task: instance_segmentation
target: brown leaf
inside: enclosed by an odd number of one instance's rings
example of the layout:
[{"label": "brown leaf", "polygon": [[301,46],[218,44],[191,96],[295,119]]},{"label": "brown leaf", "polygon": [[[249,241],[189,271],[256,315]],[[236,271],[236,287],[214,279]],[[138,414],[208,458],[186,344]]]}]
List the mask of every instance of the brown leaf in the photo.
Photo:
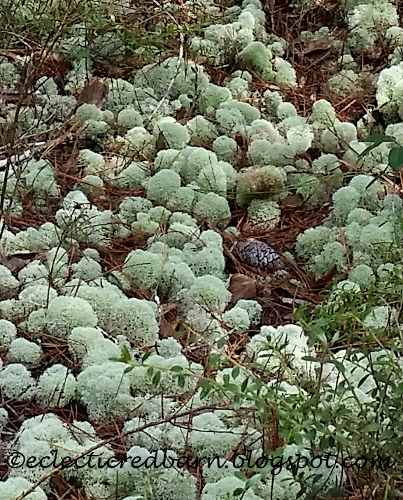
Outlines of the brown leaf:
[{"label": "brown leaf", "polygon": [[30,263],[31,260],[19,258],[20,257],[11,256],[9,257],[5,257],[0,261],[1,265],[2,265],[8,268],[11,272],[11,273],[16,274],[23,268]]},{"label": "brown leaf", "polygon": [[178,121],[182,120],[189,119],[193,116],[195,116],[194,110],[191,108],[186,108],[182,107],[178,112],[176,116],[176,120]]},{"label": "brown leaf", "polygon": [[319,290],[323,290],[323,288],[329,284],[336,274],[336,272],[337,272],[335,267],[333,267],[333,268],[316,280],[312,286],[312,290],[314,291]]},{"label": "brown leaf", "polygon": [[314,52],[320,52],[328,50],[332,48],[332,44],[330,42],[327,38],[324,38],[320,39],[314,40],[308,43],[307,47],[303,50],[303,54],[306,55],[310,54]]},{"label": "brown leaf", "polygon": [[301,195],[297,194],[289,194],[291,195],[287,195],[281,202],[282,207],[292,208],[296,208],[301,206],[304,202],[303,198]]},{"label": "brown leaf", "polygon": [[169,149],[169,146],[162,131],[161,131],[157,139],[156,146],[158,151],[166,149]]},{"label": "brown leaf", "polygon": [[177,319],[173,321],[166,321],[164,318],[161,322],[160,330],[160,334],[161,338],[166,339],[164,338],[174,337],[179,322]]},{"label": "brown leaf", "polygon": [[178,308],[177,304],[173,303],[168,303],[163,305],[160,324],[160,334],[161,338],[167,338],[172,337],[175,335],[179,322],[178,313]]},{"label": "brown leaf", "polygon": [[235,140],[238,146],[238,147],[243,148],[246,144],[246,140],[244,136],[241,132],[237,132],[235,135]]},{"label": "brown leaf", "polygon": [[194,62],[201,65],[207,62],[208,58],[205,56],[203,56],[199,55],[194,58]]},{"label": "brown leaf", "polygon": [[232,294],[231,303],[234,304],[242,299],[256,299],[256,284],[254,279],[245,275],[237,273],[232,276],[230,281],[229,290]]},{"label": "brown leaf", "polygon": [[55,493],[57,498],[66,498],[66,493],[68,494],[67,496],[68,500],[76,500],[84,498],[80,492],[81,488],[77,487],[71,486],[65,478],[58,474],[53,474],[50,478],[49,482],[53,492]]},{"label": "brown leaf", "polygon": [[79,95],[77,99],[77,107],[78,107],[85,103],[89,104],[93,104],[100,108],[103,106],[108,90],[108,86],[104,79],[97,77],[92,77],[83,89]]}]

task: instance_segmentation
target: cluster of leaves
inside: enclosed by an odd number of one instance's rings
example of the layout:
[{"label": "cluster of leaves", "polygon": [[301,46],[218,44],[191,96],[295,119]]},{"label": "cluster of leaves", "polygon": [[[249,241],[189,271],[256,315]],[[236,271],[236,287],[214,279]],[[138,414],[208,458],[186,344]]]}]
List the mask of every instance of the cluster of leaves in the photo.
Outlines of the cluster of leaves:
[{"label": "cluster of leaves", "polygon": [[391,169],[396,172],[400,171],[403,167],[403,147],[399,145],[396,141],[394,137],[383,134],[372,134],[360,141],[367,143],[371,143],[364,151],[360,153],[359,158],[361,158],[365,156],[371,151],[383,143],[390,143],[395,145],[390,149],[388,160],[388,164]]},{"label": "cluster of leaves", "polygon": [[[377,473],[380,481],[388,476],[392,486],[401,473],[401,451],[398,444],[401,431],[400,415],[403,408],[403,385],[401,381],[401,369],[386,359],[375,362],[371,360],[368,373],[356,382],[359,389],[371,374],[377,385],[373,395],[381,398],[374,421],[369,423],[363,405],[361,413],[353,415],[348,406],[327,404],[323,399],[323,388],[327,385],[319,377],[317,381],[300,380],[300,394],[286,395],[274,385],[269,391],[259,374],[257,364],[250,362],[247,366],[238,364],[222,351],[210,355],[208,366],[211,371],[232,366],[219,383],[211,374],[199,378],[200,400],[208,402],[210,397],[220,395],[223,402],[230,401],[235,415],[243,421],[250,420],[262,433],[280,441],[275,451],[265,450],[271,457],[281,457],[284,449],[281,443],[294,444],[303,449],[308,442],[315,443],[316,455],[332,453],[341,457],[357,457],[357,450],[361,450],[371,467],[361,471],[363,475]],[[312,344],[321,344],[322,357],[306,357],[306,361],[317,363],[317,373],[322,374],[324,363],[334,364],[341,374],[345,374],[344,364],[334,356],[333,352],[339,350],[340,338],[335,335],[329,341],[322,333],[333,320],[322,312],[322,320],[311,324]],[[246,470],[234,473],[246,483],[234,493],[234,498],[242,498],[246,491],[253,490],[258,483],[269,478],[272,471],[271,467],[260,468],[250,467],[245,477]],[[323,489],[310,486],[301,479],[300,497],[313,500]],[[121,358],[115,360],[127,363],[129,372],[144,361],[133,360],[129,351],[124,349]],[[148,367],[149,375],[157,387],[161,378],[161,370]],[[190,376],[180,366],[169,368],[179,379]],[[335,397],[341,397],[348,387],[348,383],[340,382],[335,390]],[[366,350],[363,344],[362,352],[368,356],[373,346],[368,345]],[[356,314],[354,305],[351,318]],[[238,379],[247,374],[241,383]],[[390,423],[384,426],[385,418]],[[357,405],[363,404],[357,399]],[[245,407],[245,400],[250,403]]]}]

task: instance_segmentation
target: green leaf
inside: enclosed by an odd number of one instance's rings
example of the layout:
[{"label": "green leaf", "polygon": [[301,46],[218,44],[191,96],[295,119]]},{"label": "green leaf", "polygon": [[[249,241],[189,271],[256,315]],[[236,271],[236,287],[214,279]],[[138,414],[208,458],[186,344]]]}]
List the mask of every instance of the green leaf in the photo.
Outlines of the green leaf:
[{"label": "green leaf", "polygon": [[373,143],[369,146],[363,151],[358,155],[358,158],[361,158],[366,155],[373,149],[385,142],[395,142],[395,139],[393,137],[384,135],[385,134],[373,134],[364,139],[361,139],[361,142],[371,142]]},{"label": "green leaf", "polygon": [[302,446],[303,445],[303,441],[302,436],[300,433],[294,433],[294,443],[298,445],[298,446]]},{"label": "green leaf", "polygon": [[220,354],[216,353],[214,353],[210,355],[209,361],[209,365],[212,369],[217,368],[219,367],[221,362],[221,358]]},{"label": "green leaf", "polygon": [[395,388],[394,391],[394,392],[397,396],[401,396],[403,393],[403,383],[398,384]]},{"label": "green leaf", "polygon": [[183,375],[179,375],[178,378],[178,384],[180,388],[183,388],[185,385],[185,377]]},{"label": "green leaf", "polygon": [[359,389],[362,386],[371,374],[367,373],[369,374],[364,375],[364,376],[359,382],[357,386]]},{"label": "green leaf", "polygon": [[363,428],[362,427],[362,432],[373,432],[378,431],[382,429],[382,425],[376,422],[372,422],[368,424]]},{"label": "green leaf", "polygon": [[[245,482],[248,480],[247,476],[242,472],[238,470],[234,472],[234,476],[239,479]],[[243,488],[241,490],[243,493]]]},{"label": "green leaf", "polygon": [[244,488],[236,488],[233,492],[232,494],[234,497],[239,496],[245,492]]},{"label": "green leaf", "polygon": [[226,384],[224,384],[224,389],[231,392],[235,394],[238,394],[239,392],[239,388],[236,384],[230,383]]},{"label": "green leaf", "polygon": [[383,134],[372,134],[367,137],[359,140],[361,141],[359,142],[371,142],[377,145],[379,145],[384,142],[395,142],[395,141],[394,137]]},{"label": "green leaf", "polygon": [[346,448],[350,446],[351,446],[351,441],[342,434],[341,433],[337,433],[336,435],[337,443],[339,443],[339,445]]},{"label": "green leaf", "polygon": [[126,363],[132,361],[132,357],[130,352],[127,346],[125,344],[122,348],[122,361]]},{"label": "green leaf", "polygon": [[204,399],[211,391],[213,387],[211,381],[207,379],[201,379],[199,383],[199,385],[202,390],[200,395],[200,399]]},{"label": "green leaf", "polygon": [[211,390],[211,387],[207,388],[202,389],[201,393],[200,394],[200,400],[202,400],[207,397]]},{"label": "green leaf", "polygon": [[325,333],[323,329],[318,325],[314,325],[314,326],[312,329],[312,331],[314,335],[320,342],[325,343],[327,342],[327,338]]},{"label": "green leaf", "polygon": [[316,431],[315,429],[311,429],[305,432],[305,438],[310,441],[313,441],[315,439],[316,435]]},{"label": "green leaf", "polygon": [[338,360],[334,359],[332,359],[328,362],[334,364],[338,370],[339,370],[341,374],[344,374],[345,372],[345,367],[343,363]]},{"label": "green leaf", "polygon": [[314,362],[319,363],[321,362],[320,359],[317,358],[312,356],[303,356],[301,359],[304,361]]},{"label": "green leaf", "polygon": [[132,362],[132,357],[130,352],[127,346],[123,346],[122,349],[122,353],[121,357],[117,358],[118,357],[113,357],[109,358],[109,360],[114,361],[126,363],[128,363]]},{"label": "green leaf", "polygon": [[234,410],[239,410],[239,409],[241,405],[241,399],[239,395],[240,394],[235,394],[234,398],[233,399],[233,404]]},{"label": "green leaf", "polygon": [[372,150],[378,146],[378,144],[373,144],[369,146],[358,155],[358,159],[360,159],[365,156]]},{"label": "green leaf", "polygon": [[141,359],[143,363],[150,357],[152,353],[151,351],[147,351],[146,354],[145,352]]},{"label": "green leaf", "polygon": [[176,340],[177,339],[183,337],[185,333],[185,331],[181,331],[183,330],[176,332],[173,334],[173,336]]},{"label": "green leaf", "polygon": [[379,436],[379,442],[383,440],[394,438],[396,437],[395,431],[391,429],[387,429],[389,430],[384,430]]},{"label": "green leaf", "polygon": [[263,386],[263,382],[259,379],[255,379],[255,380],[249,388],[249,389],[251,392],[255,391],[259,391],[261,390]]},{"label": "green leaf", "polygon": [[125,374],[129,373],[136,367],[134,366],[127,366],[129,367],[125,368],[124,373]]},{"label": "green leaf", "polygon": [[306,495],[304,490],[305,489],[301,487],[301,488],[298,492],[296,496],[296,499],[298,500],[298,499],[303,497],[303,495],[306,500]]},{"label": "green leaf", "polygon": [[179,365],[174,365],[176,366],[172,366],[170,369],[171,372],[180,373],[181,373],[185,370],[184,369],[183,367]]},{"label": "green leaf", "polygon": [[388,160],[389,166],[395,171],[399,171],[403,166],[403,147],[395,147],[390,150]]},{"label": "green leaf", "polygon": [[249,381],[248,377],[247,379],[246,377],[242,383],[241,388],[241,392],[245,392]]},{"label": "green leaf", "polygon": [[248,487],[252,487],[259,483],[262,478],[262,475],[258,473],[249,478],[246,485]]},{"label": "green leaf", "polygon": [[235,379],[239,376],[240,370],[240,369],[238,366],[234,368],[231,373],[233,379]]},{"label": "green leaf", "polygon": [[221,348],[225,346],[227,342],[225,337],[221,337],[223,338],[218,339],[216,342],[218,348]]},{"label": "green leaf", "polygon": [[152,383],[154,387],[158,386],[159,383],[161,379],[161,372],[159,371],[157,371],[154,376],[152,380]]},{"label": "green leaf", "polygon": [[262,368],[262,364],[261,363],[251,362],[253,363],[249,363],[248,366],[250,368],[255,368],[260,369]]}]

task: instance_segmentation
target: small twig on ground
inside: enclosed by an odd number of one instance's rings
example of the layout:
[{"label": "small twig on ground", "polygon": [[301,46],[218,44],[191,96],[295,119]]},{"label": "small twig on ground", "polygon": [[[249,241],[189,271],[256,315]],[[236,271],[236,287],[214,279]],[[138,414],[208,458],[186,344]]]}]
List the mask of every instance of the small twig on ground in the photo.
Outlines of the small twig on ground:
[{"label": "small twig on ground", "polygon": [[215,410],[231,409],[232,408],[218,407],[215,404],[206,406],[186,411],[162,418],[154,422],[147,423],[129,431],[124,432],[116,436],[113,436],[102,441],[71,458],[67,465],[66,463],[53,469],[42,476],[30,487],[19,495],[15,500],[22,500],[25,498],[48,479],[55,474],[60,472],[69,465],[77,460],[86,456],[98,449],[116,440],[124,438],[132,434],[143,431],[148,428],[160,425],[161,424],[170,422],[173,420],[188,416],[195,415],[208,411]]}]

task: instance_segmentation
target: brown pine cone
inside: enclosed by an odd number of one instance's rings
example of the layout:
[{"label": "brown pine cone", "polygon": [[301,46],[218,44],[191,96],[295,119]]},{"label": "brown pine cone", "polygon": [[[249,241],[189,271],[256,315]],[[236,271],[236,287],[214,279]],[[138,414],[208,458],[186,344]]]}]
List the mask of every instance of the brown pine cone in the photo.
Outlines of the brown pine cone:
[{"label": "brown pine cone", "polygon": [[233,245],[232,250],[239,258],[245,264],[259,269],[263,271],[275,271],[282,268],[283,264],[279,255],[275,251],[275,250],[266,243],[252,239],[248,239],[246,240],[242,240],[237,242]]}]

